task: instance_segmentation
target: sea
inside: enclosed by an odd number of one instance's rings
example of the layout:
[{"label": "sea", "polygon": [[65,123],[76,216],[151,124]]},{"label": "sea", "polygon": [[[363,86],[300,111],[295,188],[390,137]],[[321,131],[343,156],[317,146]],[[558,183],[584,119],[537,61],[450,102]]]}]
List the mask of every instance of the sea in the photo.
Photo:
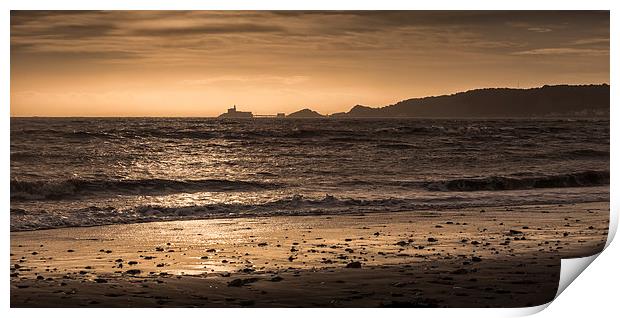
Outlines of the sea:
[{"label": "sea", "polygon": [[578,203],[609,200],[609,119],[471,119],[284,119],[268,118],[246,119],[184,118],[11,118],[10,137],[10,211],[12,231],[159,221],[286,215],[313,215],[436,210],[476,207]]}]

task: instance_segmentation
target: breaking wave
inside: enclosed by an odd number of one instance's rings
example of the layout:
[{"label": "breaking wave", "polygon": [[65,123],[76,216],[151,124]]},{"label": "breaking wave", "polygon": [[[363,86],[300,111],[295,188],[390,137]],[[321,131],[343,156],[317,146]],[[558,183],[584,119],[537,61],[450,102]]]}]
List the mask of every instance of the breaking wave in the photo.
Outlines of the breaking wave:
[{"label": "breaking wave", "polygon": [[578,150],[567,151],[565,152],[561,152],[560,155],[565,158],[606,158],[608,159],[610,155],[609,151],[598,150],[592,149],[576,149]]},{"label": "breaking wave", "polygon": [[552,191],[545,195],[509,194],[490,193],[484,196],[474,196],[451,194],[442,197],[366,199],[342,198],[327,195],[323,198],[306,198],[301,195],[295,195],[260,204],[220,203],[186,206],[141,205],[128,208],[103,207],[93,206],[76,209],[45,210],[12,208],[10,212],[11,216],[11,231],[21,231],[73,227],[78,227],[153,222],[211,219],[219,218],[284,216],[303,215],[336,215],[381,212],[409,212],[435,209],[439,211],[446,209],[499,206],[510,205],[554,204],[601,201],[609,200],[609,192],[603,189],[593,188],[585,193],[579,189],[572,191],[565,191],[564,195],[558,196],[557,191]]},{"label": "breaking wave", "polygon": [[444,181],[430,182],[425,185],[425,188],[431,191],[488,191],[517,190],[543,188],[587,187],[594,186],[609,185],[609,171],[586,171],[583,172],[544,176],[523,176],[519,177],[511,176],[493,176],[478,178],[465,178],[448,180]]},{"label": "breaking wave", "polygon": [[12,200],[58,200],[68,198],[72,198],[89,195],[122,194],[128,194],[151,195],[186,192],[188,193],[195,192],[256,191],[277,188],[278,184],[249,181],[227,180],[210,179],[194,180],[143,179],[139,180],[99,180],[70,179],[58,181],[27,181],[11,180],[11,187],[10,196]]}]

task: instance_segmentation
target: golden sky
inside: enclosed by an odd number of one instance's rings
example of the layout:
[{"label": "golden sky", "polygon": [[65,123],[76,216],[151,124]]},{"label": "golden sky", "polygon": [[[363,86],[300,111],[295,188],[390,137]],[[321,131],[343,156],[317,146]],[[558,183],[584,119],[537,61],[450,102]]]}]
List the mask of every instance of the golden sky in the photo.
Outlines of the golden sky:
[{"label": "golden sky", "polygon": [[349,110],[353,105],[384,106],[409,98],[450,93],[481,87],[530,87],[553,84],[609,83],[609,12],[605,11],[362,11],[326,12],[308,11],[11,11],[11,116],[216,116],[235,103],[239,109],[261,114],[288,113],[308,107],[325,114]]}]

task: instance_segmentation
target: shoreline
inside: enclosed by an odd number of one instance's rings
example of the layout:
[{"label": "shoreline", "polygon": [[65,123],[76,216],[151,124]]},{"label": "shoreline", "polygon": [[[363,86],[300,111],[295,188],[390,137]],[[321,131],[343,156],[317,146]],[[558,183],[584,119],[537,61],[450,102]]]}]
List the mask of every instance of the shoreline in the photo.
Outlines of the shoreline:
[{"label": "shoreline", "polygon": [[[52,230],[60,229],[79,228],[86,228],[108,226],[168,222],[197,221],[218,220],[222,220],[244,218],[261,218],[284,217],[306,217],[345,216],[375,214],[408,213],[435,211],[449,211],[478,209],[508,207],[525,207],[548,206],[558,205],[562,206],[579,204],[600,203],[609,203],[609,199],[604,201],[594,199],[590,200],[582,200],[575,202],[558,201],[554,202],[540,201],[540,203],[535,202],[531,202],[527,204],[520,204],[510,205],[498,203],[494,204],[468,205],[453,207],[448,206],[432,207],[418,207],[414,211],[410,208],[390,211],[364,211],[360,212],[352,211],[351,212],[333,211],[306,213],[303,212],[271,215],[257,214],[242,214],[220,215],[216,214],[210,217],[201,215],[194,218],[188,217],[175,219],[173,218],[166,220],[159,219],[131,221],[124,223],[113,223],[91,224],[76,226],[45,227],[33,229],[28,229],[10,230],[11,233]],[[505,190],[508,191],[522,191],[520,190]]]},{"label": "shoreline", "polygon": [[489,306],[512,307],[533,306],[552,300],[557,288],[561,258],[587,256],[599,252],[606,242],[609,216],[609,202],[555,205],[513,206],[401,212],[381,212],[361,214],[300,216],[280,216],[155,222],[11,232],[11,307],[170,306],[228,307],[232,306],[281,307],[309,306],[314,307],[480,307]]}]

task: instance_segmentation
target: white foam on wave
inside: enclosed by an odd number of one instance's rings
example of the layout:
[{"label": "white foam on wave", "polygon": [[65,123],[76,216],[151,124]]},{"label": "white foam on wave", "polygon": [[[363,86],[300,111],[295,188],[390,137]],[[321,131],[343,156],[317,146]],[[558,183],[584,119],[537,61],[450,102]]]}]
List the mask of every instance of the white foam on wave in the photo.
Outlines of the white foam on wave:
[{"label": "white foam on wave", "polygon": [[547,204],[565,204],[585,202],[609,201],[609,187],[588,187],[586,188],[566,188],[523,191],[430,193],[425,196],[376,199],[339,198],[329,195],[322,198],[306,198],[301,195],[296,195],[258,204],[229,203],[171,206],[150,205],[128,206],[115,208],[110,206],[103,207],[91,206],[73,209],[39,210],[11,209],[11,231],[17,231],[72,227],[92,226],[148,222],[240,217],[291,215],[315,215],[384,212],[413,211],[434,209],[435,210],[490,206],[505,206]]}]

